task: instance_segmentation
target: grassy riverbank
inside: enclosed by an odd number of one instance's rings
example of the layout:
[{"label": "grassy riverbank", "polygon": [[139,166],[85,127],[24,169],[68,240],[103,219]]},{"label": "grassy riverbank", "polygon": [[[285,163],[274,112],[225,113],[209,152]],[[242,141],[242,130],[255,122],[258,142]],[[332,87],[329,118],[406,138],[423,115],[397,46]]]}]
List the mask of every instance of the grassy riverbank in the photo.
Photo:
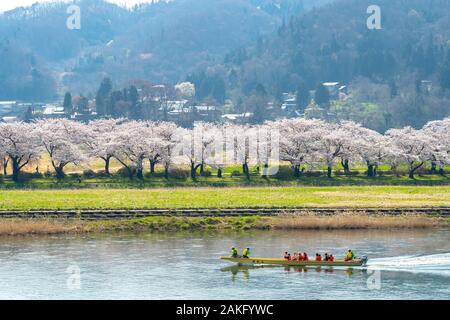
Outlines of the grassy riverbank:
[{"label": "grassy riverbank", "polygon": [[131,232],[168,232],[202,230],[322,230],[345,229],[385,229],[450,227],[450,219],[421,216],[373,216],[357,214],[343,214],[330,217],[309,215],[305,216],[291,216],[269,217],[252,216],[244,217],[151,217],[127,220],[105,220],[93,221],[38,219],[8,219],[0,220],[0,236],[23,235],[77,234],[126,231]]},{"label": "grassy riverbank", "polygon": [[147,173],[143,179],[131,179],[116,174],[109,176],[88,176],[78,173],[72,173],[60,181],[53,176],[45,177],[39,174],[36,178],[33,174],[29,174],[18,182],[12,181],[11,177],[0,176],[0,190],[43,189],[99,189],[158,188],[189,187],[256,187],[283,186],[287,187],[304,186],[428,186],[450,186],[450,177],[433,174],[418,174],[414,179],[410,179],[405,173],[397,175],[393,174],[385,174],[375,177],[367,177],[364,172],[354,171],[349,177],[340,172],[329,178],[322,172],[309,173],[299,178],[294,177],[288,169],[284,168],[275,176],[266,177],[253,173],[249,180],[235,169],[232,173],[227,168],[220,179],[210,173],[206,176],[198,176],[194,182],[189,176],[189,171],[181,171],[176,174],[180,176],[166,179],[161,172],[157,172],[153,175]]},{"label": "grassy riverbank", "polygon": [[356,207],[365,208],[376,207],[429,207],[450,206],[450,186],[438,186],[432,187],[416,186],[412,187],[402,186],[345,186],[340,187],[243,187],[221,188],[182,188],[160,189],[95,189],[55,190],[0,190],[0,210],[30,210],[45,209],[49,210],[68,209],[139,209],[162,208],[235,208],[258,207]]}]

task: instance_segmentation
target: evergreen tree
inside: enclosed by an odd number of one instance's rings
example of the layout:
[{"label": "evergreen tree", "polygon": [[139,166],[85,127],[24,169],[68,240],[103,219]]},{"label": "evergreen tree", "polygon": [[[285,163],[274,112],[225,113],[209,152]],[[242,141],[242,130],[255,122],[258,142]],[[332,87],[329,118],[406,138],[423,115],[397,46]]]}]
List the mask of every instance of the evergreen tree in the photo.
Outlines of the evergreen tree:
[{"label": "evergreen tree", "polygon": [[315,102],[322,107],[328,107],[330,102],[330,96],[328,91],[326,87],[321,83],[319,83],[316,89],[315,96]]},{"label": "evergreen tree", "polygon": [[132,85],[128,90],[128,101],[130,102],[131,108],[131,117],[134,119],[141,119],[143,118],[143,114],[142,105],[139,101],[139,95],[138,91],[136,87]]},{"label": "evergreen tree", "polygon": [[64,98],[63,106],[65,114],[70,115],[73,113],[72,97],[70,92],[66,92]]},{"label": "evergreen tree", "polygon": [[31,106],[29,106],[23,116],[23,121],[27,123],[31,122],[33,118],[33,111]]},{"label": "evergreen tree", "polygon": [[303,83],[301,83],[297,89],[296,94],[296,98],[297,108],[300,112],[304,112],[305,109],[308,105],[310,101],[310,95],[308,90],[307,89],[305,84]]},{"label": "evergreen tree", "polygon": [[439,81],[442,88],[443,89],[450,89],[450,64],[448,61],[447,63],[441,66],[439,72]]},{"label": "evergreen tree", "polygon": [[108,97],[112,90],[112,83],[110,79],[108,78],[104,78],[97,93],[96,98],[96,104],[97,114],[100,116],[111,114],[110,112],[111,110],[107,108],[109,104],[108,100]]}]

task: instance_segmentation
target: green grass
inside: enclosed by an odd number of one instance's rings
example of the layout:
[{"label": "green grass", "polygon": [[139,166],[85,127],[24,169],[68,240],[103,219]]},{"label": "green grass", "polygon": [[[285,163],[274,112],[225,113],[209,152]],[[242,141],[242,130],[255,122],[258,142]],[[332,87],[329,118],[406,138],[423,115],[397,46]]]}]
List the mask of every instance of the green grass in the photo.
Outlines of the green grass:
[{"label": "green grass", "polygon": [[124,221],[120,220],[111,220],[93,221],[85,222],[84,226],[89,230],[118,231],[171,231],[194,230],[224,230],[228,229],[239,230],[262,229],[270,228],[264,218],[257,216],[249,216],[247,217],[150,217],[128,220]]},{"label": "green grass", "polygon": [[136,178],[130,179],[115,175],[108,177],[92,177],[94,178],[81,177],[81,181],[76,177],[68,176],[64,179],[60,181],[53,177],[42,177],[25,180],[17,183],[8,178],[0,179],[0,190],[15,189],[72,189],[95,188],[121,189],[132,188],[160,188],[183,187],[226,187],[277,186],[370,186],[382,185],[405,186],[419,185],[424,186],[450,185],[450,177],[446,176],[432,175],[417,175],[415,179],[410,179],[405,175],[384,175],[370,178],[361,173],[350,176],[346,176],[341,174],[328,178],[324,175],[317,174],[314,176],[304,176],[300,178],[295,178],[289,175],[290,171],[285,174],[281,172],[278,176],[264,178],[254,173],[248,180],[245,176],[231,176],[231,172],[225,172],[223,178],[218,178],[215,176],[200,176],[194,181],[190,178],[173,178],[165,179],[160,172],[153,176],[147,174],[145,178],[141,180]]},{"label": "green grass", "polygon": [[102,209],[163,208],[217,208],[240,207],[415,207],[450,206],[450,186],[436,186],[432,187],[420,186],[340,186],[338,187],[245,187],[211,188],[131,189],[108,189],[44,190],[0,190],[0,210],[63,209]]}]

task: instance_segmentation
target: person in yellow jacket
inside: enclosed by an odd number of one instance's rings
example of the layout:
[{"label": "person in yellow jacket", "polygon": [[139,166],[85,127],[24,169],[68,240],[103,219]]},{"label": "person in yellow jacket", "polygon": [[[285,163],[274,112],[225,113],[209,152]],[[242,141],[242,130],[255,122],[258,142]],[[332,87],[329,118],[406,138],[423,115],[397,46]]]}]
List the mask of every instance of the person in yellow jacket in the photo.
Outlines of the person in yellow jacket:
[{"label": "person in yellow jacket", "polygon": [[234,247],[232,247],[231,250],[231,255],[233,258],[237,258],[238,256],[238,252],[236,248]]},{"label": "person in yellow jacket", "polygon": [[250,253],[250,249],[248,247],[244,249],[242,254],[243,258],[249,258]]},{"label": "person in yellow jacket", "polygon": [[345,261],[349,261],[353,260],[355,256],[352,250],[349,249],[346,255],[345,260]]}]

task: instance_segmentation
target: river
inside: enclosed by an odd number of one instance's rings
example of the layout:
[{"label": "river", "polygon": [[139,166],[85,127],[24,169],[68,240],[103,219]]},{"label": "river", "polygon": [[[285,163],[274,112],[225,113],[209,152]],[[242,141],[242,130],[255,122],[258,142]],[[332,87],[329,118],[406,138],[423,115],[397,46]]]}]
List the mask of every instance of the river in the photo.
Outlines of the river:
[{"label": "river", "polygon": [[[275,231],[178,233],[96,234],[70,236],[0,237],[0,299],[450,299],[450,229],[423,230],[321,231]],[[307,251],[312,256],[317,252],[331,252],[340,257],[350,246],[359,255],[366,254],[369,258],[368,268],[303,269],[278,267],[235,267],[217,257],[228,254],[230,246],[251,247],[253,256],[273,257],[281,256],[284,251]]]}]

